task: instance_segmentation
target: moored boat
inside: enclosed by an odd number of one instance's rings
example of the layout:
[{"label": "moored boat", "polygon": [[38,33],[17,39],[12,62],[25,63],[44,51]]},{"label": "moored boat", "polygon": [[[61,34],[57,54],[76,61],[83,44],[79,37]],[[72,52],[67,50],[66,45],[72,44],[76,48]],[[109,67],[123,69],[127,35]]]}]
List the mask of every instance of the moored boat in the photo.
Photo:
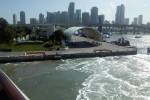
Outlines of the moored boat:
[{"label": "moored boat", "polygon": [[141,38],[141,35],[136,35],[135,38]]}]

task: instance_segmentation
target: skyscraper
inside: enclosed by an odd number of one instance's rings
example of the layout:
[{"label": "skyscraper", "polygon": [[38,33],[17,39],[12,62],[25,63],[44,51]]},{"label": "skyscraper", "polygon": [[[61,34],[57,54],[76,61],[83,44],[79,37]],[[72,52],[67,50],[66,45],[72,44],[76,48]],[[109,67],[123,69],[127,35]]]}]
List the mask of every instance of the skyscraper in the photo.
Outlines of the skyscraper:
[{"label": "skyscraper", "polygon": [[125,18],[125,20],[124,24],[129,25],[129,18]]},{"label": "skyscraper", "polygon": [[26,24],[25,16],[25,12],[23,11],[21,11],[20,14],[20,24]]},{"label": "skyscraper", "polygon": [[13,24],[17,24],[17,18],[16,14],[13,14]]},{"label": "skyscraper", "polygon": [[46,23],[51,24],[55,24],[60,23],[60,12],[59,11],[57,12],[47,12]]},{"label": "skyscraper", "polygon": [[44,24],[44,16],[41,12],[39,15],[39,22],[40,24]]},{"label": "skyscraper", "polygon": [[68,9],[68,14],[69,20],[69,24],[73,24],[74,22],[74,15],[75,3],[74,2],[70,2]]},{"label": "skyscraper", "polygon": [[32,25],[36,25],[37,23],[37,22],[36,18],[30,18],[30,24]]},{"label": "skyscraper", "polygon": [[143,15],[139,15],[138,25],[142,25],[143,19]]},{"label": "skyscraper", "polygon": [[77,9],[76,12],[75,16],[75,20],[76,24],[81,24],[81,9]]},{"label": "skyscraper", "polygon": [[87,12],[83,12],[82,15],[82,25],[86,25],[85,26],[89,25],[90,19],[89,13]]},{"label": "skyscraper", "polygon": [[115,17],[115,23],[118,24],[124,24],[125,16],[125,8],[124,4],[121,4],[121,6],[117,6],[117,9]]},{"label": "skyscraper", "polygon": [[135,25],[139,24],[138,23],[138,19],[139,18],[135,17],[133,23]]},{"label": "skyscraper", "polygon": [[99,24],[103,25],[102,24],[104,23],[105,17],[104,15],[99,15],[98,20],[99,20]]},{"label": "skyscraper", "polygon": [[91,12],[91,24],[97,24],[98,22],[98,8],[96,7],[92,7]]},{"label": "skyscraper", "polygon": [[68,24],[68,12],[66,11],[62,11],[60,15],[60,23],[63,24]]}]

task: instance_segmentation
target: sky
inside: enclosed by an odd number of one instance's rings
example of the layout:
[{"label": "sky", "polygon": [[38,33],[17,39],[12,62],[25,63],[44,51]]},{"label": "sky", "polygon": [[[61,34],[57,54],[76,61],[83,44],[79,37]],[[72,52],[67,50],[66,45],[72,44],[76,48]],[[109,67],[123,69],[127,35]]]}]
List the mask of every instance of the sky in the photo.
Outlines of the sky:
[{"label": "sky", "polygon": [[13,14],[15,14],[17,15],[17,19],[19,22],[20,18],[20,11],[24,11],[26,15],[26,19],[27,23],[29,23],[29,19],[32,18],[37,18],[38,20],[39,13],[43,13],[45,16],[46,18],[46,13],[47,11],[51,12],[62,11],[66,11],[68,10],[69,2],[75,2],[75,9],[81,9],[83,13],[84,12],[90,12],[91,8],[96,6],[97,7],[99,8],[99,14],[103,14],[105,15],[105,19],[111,21],[115,19],[116,7],[121,4],[124,4],[125,6],[125,16],[126,18],[130,18],[130,23],[132,22],[134,17],[138,17],[138,15],[143,15],[143,23],[145,24],[148,22],[150,22],[150,0],[1,0],[0,3],[0,17],[1,17],[5,18],[11,25],[13,22]]}]

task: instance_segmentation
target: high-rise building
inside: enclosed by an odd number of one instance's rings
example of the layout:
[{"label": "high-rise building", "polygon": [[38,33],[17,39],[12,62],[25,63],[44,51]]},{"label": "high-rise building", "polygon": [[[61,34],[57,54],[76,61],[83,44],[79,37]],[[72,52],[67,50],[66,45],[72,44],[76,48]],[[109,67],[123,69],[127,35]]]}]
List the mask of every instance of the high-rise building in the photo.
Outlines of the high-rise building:
[{"label": "high-rise building", "polygon": [[129,25],[129,18],[125,18],[125,20],[124,24]]},{"label": "high-rise building", "polygon": [[135,17],[133,23],[135,25],[139,24],[138,23],[138,19],[139,18]]},{"label": "high-rise building", "polygon": [[17,18],[16,14],[13,14],[13,24],[17,24]]},{"label": "high-rise building", "polygon": [[115,17],[115,23],[118,24],[124,24],[125,16],[125,8],[124,4],[121,4],[121,6],[117,6],[117,9]]},{"label": "high-rise building", "polygon": [[75,16],[75,20],[76,24],[81,24],[81,9],[77,9],[76,12]]},{"label": "high-rise building", "polygon": [[99,15],[98,20],[99,20],[99,24],[102,24],[100,25],[104,24],[105,16],[103,15]]},{"label": "high-rise building", "polygon": [[20,24],[26,24],[25,13],[26,12],[22,11],[20,13]]},{"label": "high-rise building", "polygon": [[91,12],[91,24],[97,24],[98,22],[98,8],[96,7],[92,7]]},{"label": "high-rise building", "polygon": [[82,15],[82,25],[85,25],[86,26],[90,24],[89,21],[90,23],[90,17],[88,12],[83,12]]},{"label": "high-rise building", "polygon": [[57,12],[52,12],[54,13],[50,12],[47,12],[46,23],[51,24],[56,24],[60,22],[60,12],[59,11]]},{"label": "high-rise building", "polygon": [[44,19],[45,21],[44,16],[41,12],[39,15],[39,24],[44,24]]},{"label": "high-rise building", "polygon": [[74,22],[74,15],[75,3],[74,2],[70,2],[68,9],[68,14],[69,20],[69,24],[73,24]]},{"label": "high-rise building", "polygon": [[37,23],[37,22],[36,18],[30,18],[30,24],[32,25],[36,25]]},{"label": "high-rise building", "polygon": [[63,24],[68,24],[68,12],[66,11],[62,11],[60,15],[60,23]]},{"label": "high-rise building", "polygon": [[47,12],[46,23],[48,24],[52,23],[52,22],[53,18],[52,20],[53,14],[51,12]]},{"label": "high-rise building", "polygon": [[143,15],[139,15],[138,25],[142,25],[143,19]]}]

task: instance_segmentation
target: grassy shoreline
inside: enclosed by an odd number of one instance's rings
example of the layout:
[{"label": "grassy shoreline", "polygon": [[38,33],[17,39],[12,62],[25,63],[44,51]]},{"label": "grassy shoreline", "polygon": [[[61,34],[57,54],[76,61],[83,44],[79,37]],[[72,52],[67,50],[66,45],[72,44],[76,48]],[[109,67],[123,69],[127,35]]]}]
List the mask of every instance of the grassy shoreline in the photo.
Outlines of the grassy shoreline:
[{"label": "grassy shoreline", "polygon": [[2,50],[7,49],[5,50],[9,49],[13,49],[11,50],[15,52],[18,51],[18,52],[21,51],[48,51],[48,48],[43,47],[43,44],[25,44],[15,45],[17,44],[11,45],[1,44],[0,46],[0,50]]}]

